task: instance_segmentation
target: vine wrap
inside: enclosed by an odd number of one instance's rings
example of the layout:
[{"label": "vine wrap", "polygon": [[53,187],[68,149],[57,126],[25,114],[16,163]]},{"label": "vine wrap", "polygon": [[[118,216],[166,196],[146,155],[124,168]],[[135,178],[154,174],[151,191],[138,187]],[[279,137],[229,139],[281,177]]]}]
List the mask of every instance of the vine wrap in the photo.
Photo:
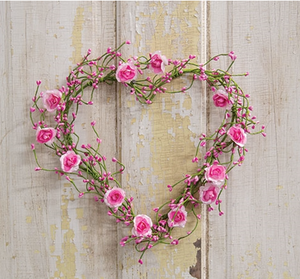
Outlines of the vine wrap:
[{"label": "vine wrap", "polygon": [[[36,141],[50,149],[58,156],[57,167],[53,169],[44,168],[39,162],[35,148],[35,144],[31,144],[37,165],[36,171],[41,170],[55,172],[66,178],[78,192],[80,198],[86,194],[92,194],[95,200],[105,203],[108,207],[108,214],[114,217],[117,222],[123,223],[131,228],[130,234],[120,240],[122,246],[133,241],[138,252],[140,252],[139,263],[143,263],[142,258],[146,251],[159,244],[168,244],[175,245],[195,231],[201,217],[195,210],[201,203],[206,204],[209,211],[217,207],[220,217],[222,213],[220,196],[227,187],[228,181],[228,174],[235,166],[239,166],[243,163],[247,151],[245,147],[248,135],[261,134],[265,136],[265,127],[261,126],[258,132],[254,130],[259,122],[256,117],[251,115],[253,109],[249,102],[249,95],[245,94],[233,77],[238,76],[247,76],[248,73],[234,75],[229,72],[236,59],[233,52],[216,55],[203,64],[194,63],[195,55],[190,55],[188,59],[180,60],[167,59],[159,50],[147,56],[132,57],[126,60],[121,57],[120,48],[131,42],[127,41],[114,50],[110,48],[101,56],[95,59],[90,59],[91,49],[87,53],[83,59],[70,73],[66,80],[66,85],[58,89],[49,90],[39,93],[41,81],[37,81],[37,86],[30,112],[30,117],[33,127],[36,131]],[[154,208],[155,215],[154,219],[143,213],[136,214],[133,209],[133,197],[128,197],[116,177],[124,172],[125,166],[115,158],[111,159],[117,166],[118,171],[113,172],[108,169],[106,163],[107,158],[100,152],[101,140],[98,133],[95,129],[95,121],[91,122],[91,127],[95,133],[96,141],[95,145],[79,143],[79,137],[75,130],[75,122],[79,109],[83,105],[93,105],[93,96],[102,82],[111,85],[118,81],[130,89],[130,93],[135,95],[136,100],[143,104],[151,104],[158,93],[181,93],[191,89],[194,82],[207,82],[212,92],[212,99],[215,106],[224,111],[224,116],[219,127],[210,135],[201,134],[195,152],[190,158],[196,165],[194,171],[173,184],[167,185],[169,192],[175,187],[182,187],[181,191],[179,196]],[[187,75],[191,76],[190,84],[175,91],[169,91],[165,86],[173,81]],[[174,229],[182,229],[185,225],[188,218],[195,217],[195,224],[192,230],[175,239],[172,235]],[[207,69],[208,64],[215,63],[222,57],[229,60],[229,65],[226,70],[216,69]],[[72,177],[80,177],[85,187],[77,186]],[[206,154],[200,159],[202,153]],[[51,121],[55,124],[50,126]],[[204,151],[200,152],[201,147]]]}]

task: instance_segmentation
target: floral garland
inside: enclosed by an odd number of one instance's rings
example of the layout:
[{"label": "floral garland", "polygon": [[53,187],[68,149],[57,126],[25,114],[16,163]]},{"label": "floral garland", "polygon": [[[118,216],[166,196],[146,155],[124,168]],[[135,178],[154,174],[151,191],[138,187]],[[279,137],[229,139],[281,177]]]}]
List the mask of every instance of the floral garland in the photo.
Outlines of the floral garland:
[{"label": "floral garland", "polygon": [[[175,60],[167,59],[159,50],[147,56],[133,57],[127,60],[123,59],[119,51],[122,46],[131,42],[127,41],[114,50],[110,48],[101,56],[95,59],[90,59],[91,49],[87,53],[83,59],[70,73],[66,80],[66,85],[58,89],[48,90],[38,94],[41,81],[37,81],[37,86],[30,112],[30,117],[33,127],[36,131],[36,141],[53,150],[60,159],[60,168],[48,169],[41,166],[38,160],[34,144],[30,144],[37,164],[36,170],[52,171],[65,177],[79,193],[79,198],[88,193],[94,195],[95,201],[99,200],[109,206],[108,214],[116,218],[116,222],[120,222],[132,227],[131,233],[120,241],[121,246],[133,241],[137,251],[141,253],[138,263],[142,263],[142,257],[147,250],[159,244],[166,244],[177,245],[179,241],[188,236],[195,230],[201,217],[194,209],[202,203],[207,205],[210,212],[216,204],[220,216],[222,216],[220,195],[227,188],[228,174],[236,165],[240,166],[245,160],[247,135],[261,134],[265,136],[263,125],[258,132],[251,132],[259,122],[255,116],[251,116],[252,107],[249,103],[249,95],[245,94],[232,77],[237,76],[247,76],[248,73],[235,75],[228,73],[237,58],[233,52],[212,57],[209,61],[201,65],[192,62],[195,56],[191,55],[185,60]],[[115,158],[111,158],[113,162],[119,165],[119,170],[113,173],[108,170],[106,164],[106,157],[99,152],[101,140],[94,127],[95,121],[91,122],[91,126],[97,138],[95,147],[90,144],[79,146],[79,137],[73,128],[80,105],[93,105],[93,95],[100,84],[105,83],[111,85],[117,81],[130,88],[138,101],[143,104],[151,104],[157,93],[175,93],[186,92],[198,80],[207,82],[213,93],[212,98],[215,106],[224,110],[224,117],[220,125],[212,135],[201,134],[192,162],[197,163],[198,169],[172,185],[167,185],[169,192],[176,186],[183,185],[179,196],[153,209],[155,213],[154,222],[148,215],[135,213],[133,209],[133,198],[127,196],[116,176],[124,172],[125,166]],[[164,86],[172,81],[186,75],[192,75],[191,81],[189,86],[176,91],[169,91]],[[190,216],[194,216],[196,221],[193,230],[175,239],[172,235],[174,228],[179,227],[183,228]],[[229,57],[230,64],[226,70],[216,69],[205,69],[208,64],[219,59],[221,57]],[[71,176],[81,178],[85,186],[84,190],[78,188]],[[205,148],[204,162],[200,165],[200,148]],[[53,116],[55,124],[52,128],[47,124]],[[90,88],[89,97],[85,100],[85,88]],[[227,161],[221,161],[222,154],[229,154]],[[39,117],[38,121],[33,120],[34,113],[38,113]],[[149,71],[155,74],[148,75]],[[147,77],[143,78],[146,73]]]}]

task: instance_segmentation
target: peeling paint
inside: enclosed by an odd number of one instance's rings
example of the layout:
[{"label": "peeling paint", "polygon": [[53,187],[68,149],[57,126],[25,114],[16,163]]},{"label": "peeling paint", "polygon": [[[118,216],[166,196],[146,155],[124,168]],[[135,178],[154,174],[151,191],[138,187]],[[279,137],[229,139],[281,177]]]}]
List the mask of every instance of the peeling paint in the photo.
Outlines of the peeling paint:
[{"label": "peeling paint", "polygon": [[88,226],[85,225],[81,227],[82,231],[87,231],[88,230]]},{"label": "peeling paint", "polygon": [[76,219],[82,219],[83,217],[83,211],[84,213],[83,208],[76,208]]},{"label": "peeling paint", "polygon": [[273,265],[272,258],[271,256],[269,259],[268,265],[271,266]]},{"label": "peeling paint", "polygon": [[76,12],[75,18],[74,19],[74,23],[72,35],[72,42],[71,46],[73,46],[75,50],[73,51],[72,58],[70,59],[74,64],[81,60],[81,51],[83,46],[82,41],[82,33],[84,21],[84,17],[83,12],[84,14],[84,8],[82,7],[77,7]]},{"label": "peeling paint", "polygon": [[[142,177],[139,183],[149,185],[146,192],[138,197],[141,211],[148,212],[156,205],[174,197],[179,188],[175,188],[171,195],[165,185],[174,183],[180,179],[187,173],[194,170],[196,166],[188,159],[193,157],[195,150],[195,138],[199,132],[192,123],[199,123],[199,113],[192,114],[191,110],[195,109],[195,103],[190,94],[179,94],[171,96],[167,94],[156,96],[160,100],[153,103],[150,108],[143,108],[140,115],[144,127],[139,127],[139,133],[136,146],[136,157],[149,157],[151,165],[150,171],[139,169]],[[145,53],[145,45],[149,46],[149,51],[161,50],[168,58],[184,58],[192,53],[197,53],[199,37],[194,35],[199,33],[198,29],[199,25],[198,19],[195,15],[198,2],[179,3],[170,2],[166,3],[160,2],[149,6],[149,13],[145,13],[137,7],[136,34],[134,42],[135,46],[140,52]],[[196,249],[192,249],[192,242],[197,240],[196,233],[187,240],[177,247],[165,247],[153,249],[155,257],[159,263],[159,273],[161,277],[170,278],[185,278],[189,276],[188,266],[192,264],[191,259],[195,261],[196,267],[196,254],[200,255]],[[180,41],[180,34],[188,27],[194,30],[194,34],[186,38],[189,43],[185,44],[176,43]],[[190,81],[184,80],[178,80],[173,83],[173,89],[182,88]],[[193,227],[195,220],[191,220],[183,230],[188,231]],[[184,8],[188,13],[178,15]],[[130,123],[136,127],[137,118]],[[145,35],[146,24],[152,26],[147,26],[147,30],[152,30]],[[172,42],[167,49],[165,42]],[[183,158],[178,158],[177,154],[182,154]],[[178,234],[184,233],[179,229]],[[166,260],[166,253],[170,254]],[[187,252],[189,257],[184,256]],[[174,275],[174,265],[176,270]],[[157,40],[158,37],[163,39]]]},{"label": "peeling paint", "polygon": [[26,223],[30,224],[32,221],[32,216],[27,216],[26,219]]},{"label": "peeling paint", "polygon": [[290,275],[290,272],[286,271],[284,272],[283,273],[283,279],[293,279],[295,278]]},{"label": "peeling paint", "polygon": [[[68,188],[69,190],[69,195],[63,194],[61,197],[61,231],[63,238],[60,255],[52,255],[52,257],[56,258],[56,270],[54,273],[54,277],[50,277],[50,279],[63,278],[75,278],[76,272],[76,252],[78,252],[74,241],[75,235],[74,230],[70,228],[71,217],[69,217],[68,208],[69,202],[71,201],[73,194],[70,188],[70,184],[65,183],[63,191],[65,193]],[[51,238],[55,244],[56,232],[57,228],[56,225],[52,225],[50,229]],[[51,252],[54,253],[53,246]]]},{"label": "peeling paint", "polygon": [[52,225],[50,225],[50,236],[52,241],[55,241],[55,236],[57,228],[58,229],[56,225],[54,224]]},{"label": "peeling paint", "polygon": [[259,242],[256,246],[256,252],[258,261],[261,261],[261,257],[262,257],[260,249],[260,245]]},{"label": "peeling paint", "polygon": [[88,244],[84,243],[83,242],[82,246],[84,249],[88,249],[90,246]]}]

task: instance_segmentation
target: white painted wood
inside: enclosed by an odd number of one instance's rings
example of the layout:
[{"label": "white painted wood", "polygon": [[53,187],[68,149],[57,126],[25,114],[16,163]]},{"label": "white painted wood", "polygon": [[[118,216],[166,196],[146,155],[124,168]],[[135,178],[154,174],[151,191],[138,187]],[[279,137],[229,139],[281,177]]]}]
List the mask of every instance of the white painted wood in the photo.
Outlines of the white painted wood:
[{"label": "white painted wood", "polygon": [[[115,224],[106,214],[106,209],[87,197],[79,200],[67,181],[59,180],[55,175],[33,171],[35,164],[29,146],[34,140],[34,132],[31,128],[28,117],[31,98],[35,89],[35,80],[42,79],[42,91],[63,85],[66,76],[74,64],[78,62],[87,49],[91,48],[97,55],[116,43],[115,22],[119,23],[118,40],[131,39],[135,43],[125,51],[125,55],[154,51],[159,48],[169,57],[180,58],[203,52],[203,45],[199,38],[204,38],[202,22],[203,3],[118,3],[117,15],[114,2],[44,2],[21,3],[15,2],[1,2],[1,65],[3,96],[1,104],[1,185],[5,185],[1,193],[1,222],[3,230],[1,237],[1,268],[4,276],[14,278],[138,278],[146,277],[191,278],[189,267],[195,265],[197,249],[192,243],[201,238],[201,227],[193,237],[176,248],[161,248],[149,253],[142,267],[137,264],[138,256],[132,247],[119,248],[118,241],[128,230]],[[124,175],[123,184],[126,189],[131,188],[132,194],[138,202],[136,206],[149,211],[161,199],[159,187],[164,187],[164,196],[168,193],[165,185],[181,178],[192,166],[190,160],[194,151],[195,141],[205,124],[205,91],[199,86],[190,94],[159,98],[160,102],[150,109],[140,106],[123,90],[116,103],[115,88],[103,88],[94,100],[97,107],[80,112],[81,141],[88,143],[93,137],[88,124],[93,120],[97,121],[96,127],[101,129],[101,137],[108,158],[119,155],[127,164],[128,172]],[[37,150],[43,163],[53,167],[57,166],[56,159],[37,145]],[[175,163],[179,154],[183,157],[183,167]],[[116,134],[117,116],[123,116]],[[166,125],[160,126],[162,116],[166,119]],[[161,151],[171,148],[162,158]],[[140,191],[133,191],[136,184],[141,187]],[[162,41],[155,33],[167,38]],[[172,42],[172,50],[166,46]],[[148,203],[149,193],[153,195]],[[138,136],[139,142],[132,141]],[[136,21],[136,15],[142,18]]]},{"label": "white painted wood", "polygon": [[[298,229],[299,195],[299,155],[298,140],[300,133],[298,122],[299,98],[297,93],[299,77],[299,2],[130,2],[0,2],[0,84],[2,89],[0,107],[0,187],[0,262],[1,278],[163,278],[200,278],[199,270],[191,275],[192,267],[201,265],[201,278],[300,278]],[[77,194],[65,180],[60,180],[53,174],[32,171],[36,165],[29,146],[34,140],[34,130],[30,128],[29,115],[30,100],[34,93],[36,80],[41,79],[43,90],[63,85],[66,76],[71,68],[90,47],[96,55],[103,53],[108,46],[114,46],[124,40],[131,40],[132,44],[124,48],[123,56],[146,54],[160,49],[168,58],[184,58],[191,54],[199,55],[198,63],[206,61],[207,56],[234,50],[238,56],[234,72],[250,71],[250,77],[238,79],[245,91],[250,92],[256,115],[267,128],[267,139],[261,136],[249,137],[247,145],[249,150],[244,165],[231,173],[228,189],[223,197],[224,216],[220,217],[214,212],[209,214],[208,229],[206,225],[206,211],[202,212],[203,220],[196,233],[176,247],[158,247],[146,253],[143,266],[137,264],[138,255],[131,246],[119,247],[119,239],[130,232],[107,216],[105,207],[93,201],[92,197],[77,198]],[[122,185],[135,199],[135,207],[138,212],[149,214],[154,206],[173,196],[166,189],[166,185],[175,182],[195,167],[190,161],[199,134],[217,127],[221,115],[210,106],[210,94],[199,84],[186,94],[157,96],[156,102],[150,106],[139,105],[123,86],[101,88],[94,99],[95,106],[81,112],[78,124],[83,142],[88,142],[94,138],[88,124],[95,119],[103,141],[103,150],[108,158],[119,157],[127,167],[122,179]],[[42,148],[36,145],[42,161],[53,167],[57,164],[56,158],[48,152],[42,154]],[[200,238],[202,242],[201,258],[194,244]],[[180,81],[173,86],[184,86]]]},{"label": "white painted wood", "polygon": [[[153,208],[175,197],[175,193],[168,194],[167,185],[172,184],[181,179],[186,174],[198,167],[191,163],[194,154],[198,136],[205,128],[206,105],[205,87],[198,82],[189,93],[172,96],[166,94],[158,96],[150,106],[141,105],[129,94],[129,90],[121,86],[119,96],[121,107],[120,134],[121,132],[122,160],[127,167],[127,173],[123,177],[123,184],[126,189],[135,199],[135,209],[140,214],[147,214],[154,217]],[[199,63],[204,60],[202,40],[205,27],[202,23],[203,3],[199,2],[121,2],[119,6],[119,41],[131,40],[132,44],[126,48],[125,57],[129,55],[135,56],[161,50],[163,54],[172,59],[183,59],[192,54],[197,54]],[[130,247],[119,248],[119,261],[123,263],[124,268],[119,273],[119,278],[195,278],[190,275],[190,267],[196,265],[196,256],[197,250],[193,244],[203,236],[200,226],[195,233],[176,247],[156,247],[145,254],[143,266],[135,266],[139,255]],[[180,88],[188,81],[174,82],[174,87]],[[182,230],[188,231],[192,227],[193,222]],[[200,277],[200,270],[194,272],[194,276]],[[128,228],[123,233],[128,233]],[[201,260],[199,256],[199,265]],[[205,242],[201,244],[205,246]]]},{"label": "white painted wood", "polygon": [[[35,134],[30,125],[29,116],[30,101],[35,91],[35,80],[42,79],[42,90],[63,85],[70,69],[79,61],[88,48],[92,49],[96,56],[106,51],[107,46],[115,45],[115,2],[0,2],[1,33],[1,67],[1,135],[0,140],[1,172],[0,211],[1,237],[0,262],[1,278],[116,278],[117,269],[116,254],[111,252],[116,250],[116,226],[106,214],[106,209],[93,201],[92,197],[77,198],[77,194],[66,180],[59,180],[56,174],[34,172],[35,164],[30,145],[35,139]],[[97,106],[91,109],[85,108],[80,117],[78,125],[83,140],[95,140],[89,124],[93,119],[97,121],[97,128],[101,128],[101,136],[104,150],[108,158],[116,156],[115,90],[104,88],[98,91],[94,101]],[[59,166],[57,160],[47,152],[41,155],[41,162],[48,166]],[[36,143],[38,152],[42,153],[42,148]]]},{"label": "white painted wood", "polygon": [[[249,137],[247,145],[249,150],[244,165],[232,171],[226,196],[223,201],[224,216],[220,217],[215,214],[210,214],[209,233],[210,240],[209,261],[209,278],[300,278],[299,258],[300,254],[299,221],[299,201],[300,189],[298,183],[300,179],[298,170],[299,160],[299,150],[298,141],[300,130],[297,119],[300,107],[298,90],[299,74],[299,53],[300,47],[299,32],[299,2],[209,2],[210,46],[211,54],[234,50],[238,57],[234,69],[235,73],[250,71],[249,77],[240,80],[244,90],[250,94],[254,109],[254,113],[266,127],[267,137]],[[217,122],[213,120],[211,129]]]}]

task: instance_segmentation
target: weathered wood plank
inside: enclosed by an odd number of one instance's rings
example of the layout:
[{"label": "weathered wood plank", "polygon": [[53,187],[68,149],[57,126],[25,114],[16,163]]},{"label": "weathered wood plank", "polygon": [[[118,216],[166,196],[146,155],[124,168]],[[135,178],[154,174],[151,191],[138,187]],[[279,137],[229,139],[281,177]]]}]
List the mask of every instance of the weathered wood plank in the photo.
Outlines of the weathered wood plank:
[{"label": "weathered wood plank", "polygon": [[[299,56],[300,42],[298,34],[299,27],[299,2],[210,2],[210,53],[235,51],[238,57],[234,69],[236,73],[249,71],[251,76],[240,80],[243,85],[243,89],[251,95],[255,113],[262,124],[266,124],[267,138],[260,137],[249,137],[247,145],[249,152],[242,167],[234,170],[230,176],[230,183],[223,200],[224,217],[220,217],[215,214],[210,214],[209,232],[210,240],[209,263],[209,278],[300,278],[299,259],[300,255],[298,234],[299,228],[298,215],[300,190],[298,183],[300,175],[296,168],[300,164],[298,141],[300,130],[297,120],[300,107],[298,90],[299,74]],[[214,119],[211,123],[211,129],[218,123]]]},{"label": "weathered wood plank", "polygon": [[[29,144],[34,141],[34,134],[29,121],[29,112],[30,102],[35,90],[35,80],[42,79],[42,90],[62,86],[69,71],[81,58],[90,47],[96,56],[105,51],[107,46],[115,44],[115,2],[2,2],[0,11],[1,25],[1,82],[2,86],[0,154],[1,158],[1,201],[0,205],[1,241],[1,259],[0,263],[1,277],[6,278],[117,278],[116,247],[116,226],[106,214],[106,209],[93,201],[91,196],[79,200],[76,193],[64,179],[60,181],[56,175],[45,173],[34,173],[35,162]],[[83,142],[95,140],[89,124],[92,120],[97,120],[97,128],[101,128],[104,150],[108,158],[116,156],[115,90],[104,88],[97,91],[94,101],[96,106],[81,113],[79,127]],[[40,154],[41,162],[48,166],[59,166],[57,159],[48,152],[42,154],[42,149],[37,145],[37,150]]]},{"label": "weathered wood plank", "polygon": [[[169,193],[166,186],[175,182],[184,177],[184,175],[194,170],[196,166],[191,163],[197,142],[198,135],[206,130],[205,111],[206,98],[205,89],[199,82],[187,94],[167,95],[159,95],[150,106],[141,105],[129,94],[129,90],[121,86],[119,98],[121,106],[120,120],[121,146],[122,160],[127,167],[127,171],[123,178],[123,184],[127,192],[135,198],[135,208],[138,213],[155,216],[151,209],[176,196],[175,192]],[[202,23],[203,3],[199,2],[121,2],[119,6],[119,41],[131,40],[132,44],[124,52],[124,57],[140,55],[159,50],[170,59],[184,59],[190,54],[197,54],[199,63],[205,59],[205,40],[202,40],[205,27]],[[119,253],[119,260],[125,268],[119,272],[119,278],[200,278],[200,270],[195,269],[193,273],[194,277],[190,274],[189,266],[196,265],[196,257],[197,249],[192,244],[203,237],[200,226],[194,235],[183,241],[176,247],[156,247],[145,254],[143,266],[137,266],[138,255],[132,247],[120,248]],[[174,87],[181,88],[188,81],[174,82]],[[182,230],[188,231],[192,226],[192,222]],[[123,236],[129,233],[129,229],[124,229]],[[199,256],[199,267],[201,260]],[[205,242],[201,244],[205,246]]]},{"label": "weathered wood plank", "polygon": [[[298,278],[300,274],[298,264],[300,255],[297,216],[299,209],[299,173],[294,173],[299,161],[297,139],[300,133],[297,123],[299,104],[297,89],[299,67],[298,2],[221,2],[211,2],[208,6],[209,20],[206,24],[206,2],[119,2],[116,14],[114,2],[29,2],[1,2],[0,7],[0,43],[1,59],[0,63],[2,96],[0,104],[0,159],[1,165],[0,218],[1,230],[0,269],[4,278],[200,278],[199,270],[193,273],[188,267],[201,263],[202,278]],[[248,137],[249,153],[243,166],[231,173],[229,186],[223,199],[224,216],[220,217],[212,211],[209,216],[209,254],[205,248],[205,222],[196,233],[174,249],[170,247],[157,248],[146,255],[143,267],[137,264],[138,255],[130,245],[123,248],[118,245],[120,238],[128,233],[128,229],[115,225],[114,221],[106,216],[106,209],[87,197],[79,200],[68,183],[50,174],[33,172],[34,161],[29,145],[34,139],[34,132],[29,125],[28,110],[37,79],[43,79],[42,89],[61,86],[70,69],[90,47],[97,56],[111,46],[128,38],[133,44],[124,49],[124,57],[152,52],[159,49],[169,58],[183,58],[191,54],[200,54],[199,62],[206,61],[206,42],[208,55],[235,50],[238,56],[234,72],[250,71],[250,77],[240,80],[245,90],[251,94],[256,114],[267,127],[268,138]],[[82,111],[80,118],[82,142],[88,142],[94,138],[88,124],[95,119],[103,141],[103,149],[108,158],[118,155],[127,167],[122,183],[125,188],[135,199],[135,206],[138,211],[149,214],[155,205],[171,197],[165,186],[176,181],[195,167],[190,162],[199,133],[215,129],[221,115],[209,105],[210,118],[206,118],[206,90],[199,84],[186,94],[172,96],[162,95],[149,107],[138,104],[127,90],[120,85],[116,95],[116,88],[102,88],[94,99],[95,107]],[[54,167],[58,163],[48,152],[41,155],[42,161]],[[193,244],[202,239],[202,259],[196,258],[197,250]],[[206,274],[206,263],[210,269]],[[175,86],[183,86],[179,81]],[[115,20],[118,25],[116,34]]]}]

